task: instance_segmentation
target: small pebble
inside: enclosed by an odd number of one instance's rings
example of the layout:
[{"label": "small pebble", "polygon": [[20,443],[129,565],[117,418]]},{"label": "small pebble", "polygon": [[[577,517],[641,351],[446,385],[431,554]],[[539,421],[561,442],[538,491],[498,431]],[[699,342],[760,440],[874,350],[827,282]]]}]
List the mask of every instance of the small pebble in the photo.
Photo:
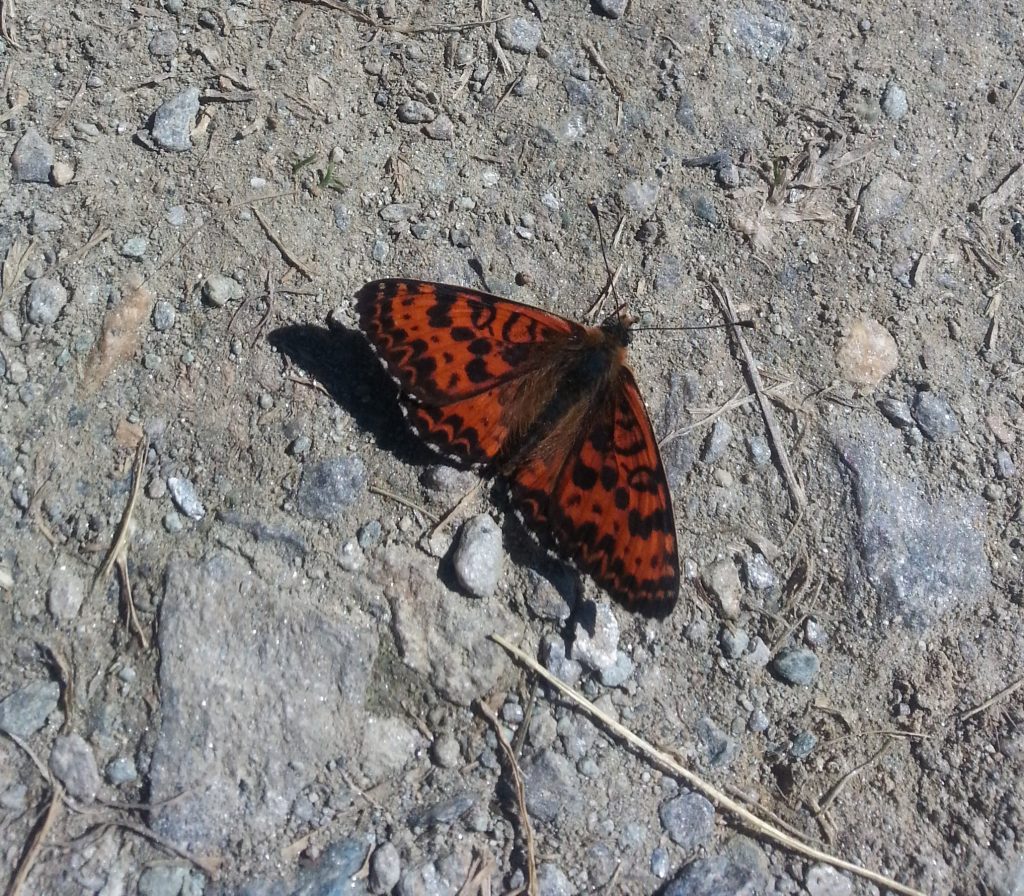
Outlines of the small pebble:
[{"label": "small pebble", "polygon": [[738,659],[746,650],[749,644],[749,635],[743,628],[731,629],[723,626],[719,635],[719,642],[723,657],[729,660]]},{"label": "small pebble", "polygon": [[724,619],[735,620],[739,615],[741,607],[740,602],[741,585],[738,572],[734,563],[728,559],[723,559],[712,564],[703,571],[701,577],[705,586],[718,600]]},{"label": "small pebble", "polygon": [[54,151],[51,145],[44,140],[35,128],[28,128],[17,144],[11,157],[11,163],[14,177],[17,181],[31,183],[49,183],[51,170],[54,160]]},{"label": "small pebble", "polygon": [[448,769],[457,767],[461,761],[461,748],[456,738],[449,734],[442,734],[432,743],[431,754],[435,762],[439,767]]},{"label": "small pebble", "polygon": [[182,865],[164,864],[157,864],[146,868],[139,877],[137,886],[138,896],[198,896],[202,891],[202,887],[190,873],[188,867]]},{"label": "small pebble", "polygon": [[171,29],[163,29],[155,33],[150,40],[148,47],[150,54],[156,58],[167,58],[173,56],[177,50],[178,46],[178,37],[175,31]]},{"label": "small pebble", "polygon": [[80,577],[65,566],[59,566],[51,573],[47,597],[49,610],[58,623],[69,623],[77,616],[85,597],[85,583]]},{"label": "small pebble", "polygon": [[32,218],[29,227],[29,233],[34,234],[47,233],[59,231],[62,227],[62,222],[59,217],[42,209],[36,208],[33,212]]},{"label": "small pebble", "polygon": [[50,174],[50,181],[53,186],[58,187],[63,187],[71,183],[75,175],[75,168],[70,164],[63,161],[58,161],[53,164]]},{"label": "small pebble", "polygon": [[693,851],[710,840],[714,830],[714,806],[702,795],[692,792],[687,792],[662,804],[659,810],[659,817],[663,828],[670,839],[688,853]]},{"label": "small pebble", "polygon": [[160,332],[166,331],[173,327],[176,317],[176,313],[172,304],[164,300],[160,300],[155,303],[152,317],[154,329]]},{"label": "small pebble", "polygon": [[618,19],[623,16],[627,7],[629,0],[595,0],[594,7],[595,11],[604,16],[611,19]]},{"label": "small pebble", "polygon": [[548,635],[542,639],[540,647],[540,658],[546,669],[562,681],[575,686],[582,674],[582,667],[580,663],[572,659],[568,658],[562,638],[556,635]]},{"label": "small pebble", "polygon": [[912,410],[914,418],[925,436],[932,441],[941,441],[958,433],[960,428],[959,424],[951,406],[944,397],[930,391],[922,391],[917,394]]},{"label": "small pebble", "polygon": [[189,87],[165,101],[154,112],[150,131],[155,142],[162,149],[175,152],[184,152],[192,149],[191,134],[200,105],[199,103],[200,93],[199,88]]},{"label": "small pebble", "polygon": [[0,311],[0,332],[9,339],[15,342],[20,342],[23,337],[23,330],[18,316],[11,309],[7,308]]},{"label": "small pebble", "polygon": [[815,864],[808,869],[805,879],[805,886],[808,896],[853,896],[854,888],[852,879],[830,865],[822,864]]},{"label": "small pebble", "polygon": [[724,455],[733,437],[732,427],[725,419],[719,418],[714,424],[704,444],[702,455],[702,460],[709,464],[714,463]]},{"label": "small pebble", "polygon": [[631,658],[624,652],[618,650],[615,662],[610,666],[599,671],[599,677],[602,685],[606,687],[620,687],[632,677],[634,670],[634,664]]},{"label": "small pebble", "polygon": [[804,730],[799,732],[793,737],[789,750],[790,756],[795,760],[799,761],[807,758],[813,750],[817,743],[817,738],[812,732]]},{"label": "small pebble", "polygon": [[202,294],[205,301],[213,307],[222,307],[230,301],[240,299],[244,294],[244,289],[234,278],[219,274],[213,274],[205,279],[202,289]]},{"label": "small pebble", "polygon": [[575,629],[571,657],[584,667],[599,673],[614,666],[619,655],[618,646],[620,632],[617,618],[608,601],[593,602],[589,600],[579,614]]},{"label": "small pebble", "polygon": [[909,107],[907,95],[904,89],[897,84],[889,83],[884,90],[881,100],[881,108],[885,115],[893,121],[898,121],[905,117]]},{"label": "small pebble", "polygon": [[1009,479],[1015,476],[1016,470],[1014,462],[1008,451],[1001,449],[996,453],[996,470],[997,476],[1001,479]]},{"label": "small pebble", "polygon": [[826,646],[829,639],[826,631],[814,618],[808,618],[805,623],[804,640],[808,647],[814,648]]},{"label": "small pebble", "polygon": [[744,577],[749,588],[755,591],[767,591],[774,587],[777,580],[776,575],[765,557],[760,553],[753,553],[744,557]]},{"label": "small pebble", "polygon": [[544,896],[574,896],[578,891],[572,885],[564,871],[550,862],[539,865],[537,869],[537,882],[538,892]]},{"label": "small pebble", "polygon": [[48,716],[56,710],[60,696],[60,686],[55,682],[47,680],[36,680],[7,695],[0,703],[0,730],[25,739],[40,729],[45,723]]},{"label": "small pebble", "polygon": [[756,708],[751,713],[747,722],[747,729],[753,733],[760,733],[766,731],[770,724],[770,720],[767,714],[760,708]]},{"label": "small pebble", "polygon": [[908,429],[914,426],[915,422],[910,407],[906,402],[891,398],[886,398],[879,401],[877,405],[882,414],[894,425],[903,429]]},{"label": "small pebble", "polygon": [[311,449],[312,445],[311,437],[303,435],[296,438],[287,446],[286,451],[288,455],[301,458],[307,454]]},{"label": "small pebble", "polygon": [[382,535],[382,526],[379,520],[371,520],[361,526],[357,533],[357,539],[360,546],[364,551],[370,550],[378,544]]},{"label": "small pebble", "polygon": [[105,772],[108,782],[115,786],[134,782],[138,777],[138,773],[134,760],[129,757],[119,757],[112,760],[106,767]]},{"label": "small pebble", "polygon": [[69,294],[66,288],[58,281],[48,278],[39,278],[33,282],[29,288],[27,296],[26,316],[31,323],[40,326],[49,326],[56,322],[61,312],[67,304],[69,299]]},{"label": "small pebble", "polygon": [[705,751],[709,764],[714,767],[722,767],[728,765],[735,757],[739,750],[739,744],[731,737],[709,717],[703,717],[697,721],[696,730],[698,738]]},{"label": "small pebble", "polygon": [[754,668],[762,668],[768,665],[771,659],[770,651],[766,643],[759,637],[755,637],[750,646],[748,651],[742,659],[744,664]]},{"label": "small pebble", "polygon": [[351,506],[365,490],[367,483],[366,469],[361,459],[353,454],[306,464],[303,468],[302,477],[296,496],[296,508],[300,515],[310,519],[327,520],[341,515],[346,507]]},{"label": "small pebble", "polygon": [[436,113],[428,106],[421,102],[409,100],[403,103],[398,107],[397,114],[399,121],[405,124],[425,124],[434,120]]},{"label": "small pebble", "polygon": [[503,49],[513,52],[528,54],[535,52],[541,40],[542,34],[541,24],[535,19],[520,17],[506,18],[497,24],[496,37]]},{"label": "small pebble", "polygon": [[408,816],[408,823],[411,828],[421,828],[430,827],[441,824],[449,824],[455,821],[471,809],[477,803],[477,798],[474,794],[464,793],[434,804],[422,809],[416,809]]},{"label": "small pebble", "polygon": [[748,449],[751,459],[755,466],[764,466],[771,462],[771,450],[766,438],[760,435],[755,435],[748,438]]},{"label": "small pebble", "polygon": [[852,322],[847,334],[840,343],[836,356],[836,362],[841,376],[848,382],[860,387],[874,388],[895,369],[899,361],[899,352],[895,341],[890,333],[878,322],[868,317]]},{"label": "small pebble", "polygon": [[454,138],[455,132],[453,123],[449,116],[442,114],[424,126],[423,132],[428,138],[438,141],[450,141]]},{"label": "small pebble", "polygon": [[342,569],[349,572],[353,572],[362,568],[365,564],[365,558],[360,547],[355,539],[350,539],[343,544],[338,553],[338,562]]},{"label": "small pebble", "polygon": [[415,204],[401,203],[393,203],[383,207],[379,213],[380,218],[384,221],[391,223],[396,223],[405,221],[417,213],[418,208]]},{"label": "small pebble", "polygon": [[144,257],[148,247],[148,240],[143,237],[132,237],[125,242],[121,249],[121,256],[129,258],[140,259]]},{"label": "small pebble", "polygon": [[100,777],[92,747],[77,733],[61,735],[55,739],[49,758],[49,770],[60,780],[71,795],[85,802],[92,802],[101,785]]},{"label": "small pebble", "polygon": [[180,511],[192,519],[198,521],[203,519],[206,514],[206,510],[198,496],[195,486],[190,480],[179,477],[168,477],[167,484],[172,500]]},{"label": "small pebble", "polygon": [[372,894],[383,894],[390,893],[398,883],[401,876],[401,864],[399,852],[392,842],[388,841],[375,848],[370,861],[368,883]]},{"label": "small pebble", "polygon": [[462,588],[473,597],[484,598],[491,596],[495,592],[504,567],[504,551],[501,532],[494,520],[488,514],[480,514],[467,521],[461,528],[453,559],[454,572]]},{"label": "small pebble", "polygon": [[182,532],[184,528],[184,524],[180,516],[174,512],[169,512],[162,518],[162,523],[166,531],[170,534],[178,534]]},{"label": "small pebble", "polygon": [[652,851],[650,863],[650,869],[652,874],[663,880],[667,878],[671,869],[671,861],[667,850],[663,847],[659,846]]},{"label": "small pebble", "polygon": [[27,809],[28,801],[28,789],[26,785],[22,784],[12,784],[5,789],[0,795],[0,807],[10,812],[19,814]]},{"label": "small pebble", "polygon": [[165,214],[165,219],[169,225],[176,227],[184,226],[187,221],[187,208],[183,205],[177,205],[168,208]]},{"label": "small pebble", "polygon": [[777,655],[772,663],[772,669],[779,678],[786,683],[798,686],[808,686],[814,683],[818,676],[820,665],[818,657],[809,649],[802,647],[791,647],[783,650]]}]

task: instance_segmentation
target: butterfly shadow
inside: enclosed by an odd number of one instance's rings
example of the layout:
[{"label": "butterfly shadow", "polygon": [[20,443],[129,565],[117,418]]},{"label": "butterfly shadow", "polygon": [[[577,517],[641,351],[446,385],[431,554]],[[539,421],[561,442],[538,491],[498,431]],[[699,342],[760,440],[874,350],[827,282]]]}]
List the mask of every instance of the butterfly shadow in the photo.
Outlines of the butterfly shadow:
[{"label": "butterfly shadow", "polygon": [[379,447],[409,465],[425,465],[436,462],[437,456],[412,433],[400,410],[397,387],[384,370],[361,333],[355,330],[304,324],[281,327],[268,334],[269,343],[319,383],[336,403],[351,416],[362,429],[370,433]]}]

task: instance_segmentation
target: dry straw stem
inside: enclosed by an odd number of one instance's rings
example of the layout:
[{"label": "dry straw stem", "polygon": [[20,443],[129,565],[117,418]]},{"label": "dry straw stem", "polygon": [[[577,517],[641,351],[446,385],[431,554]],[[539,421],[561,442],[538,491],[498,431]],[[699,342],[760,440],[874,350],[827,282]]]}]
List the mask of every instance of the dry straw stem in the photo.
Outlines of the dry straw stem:
[{"label": "dry straw stem", "polygon": [[985,701],[974,708],[963,713],[959,716],[959,720],[963,722],[984,711],[992,706],[1008,697],[1017,690],[1024,686],[1024,677],[1021,677],[1007,686]]},{"label": "dry straw stem", "polygon": [[770,402],[765,392],[755,359],[740,329],[736,324],[735,310],[727,289],[712,280],[709,287],[720,305],[742,352],[749,382],[758,402],[775,455],[781,468],[794,505],[800,515],[806,507],[806,497],[793,469]]},{"label": "dry straw stem", "polygon": [[140,490],[143,470],[148,450],[148,440],[144,438],[138,444],[132,470],[132,485],[127,502],[112,543],[103,563],[97,572],[93,580],[92,587],[93,592],[99,586],[106,581],[119,557],[126,548],[131,520]]},{"label": "dry straw stem", "polygon": [[509,653],[517,662],[533,671],[553,687],[576,704],[603,727],[657,766],[703,794],[720,808],[730,813],[743,825],[787,850],[845,871],[905,896],[926,896],[923,892],[883,875],[818,849],[766,822],[744,806],[689,770],[664,751],[657,748],[602,711],[573,688],[556,678],[532,658],[500,635],[492,634],[491,639]]},{"label": "dry straw stem", "polygon": [[485,702],[481,701],[477,704],[481,712],[492,726],[513,779],[514,786],[527,859],[527,879],[526,892],[531,896],[539,896],[536,862],[535,839],[526,804],[524,780],[513,750],[505,737],[498,719]]},{"label": "dry straw stem", "polygon": [[270,226],[257,208],[253,205],[252,210],[254,215],[270,241],[277,247],[288,264],[297,269],[310,280],[314,280],[314,276],[308,264],[299,258],[296,253],[288,248]]}]

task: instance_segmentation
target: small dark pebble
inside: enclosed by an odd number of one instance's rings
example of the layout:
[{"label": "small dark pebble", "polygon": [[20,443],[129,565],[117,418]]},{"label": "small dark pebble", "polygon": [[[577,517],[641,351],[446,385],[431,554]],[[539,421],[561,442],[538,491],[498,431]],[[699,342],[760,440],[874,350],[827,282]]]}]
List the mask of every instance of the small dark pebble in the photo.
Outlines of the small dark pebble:
[{"label": "small dark pebble", "polygon": [[422,828],[440,824],[448,824],[454,821],[467,812],[476,804],[478,796],[468,793],[464,793],[457,796],[422,809],[415,809],[408,817],[408,823],[411,828]]},{"label": "small dark pebble", "polygon": [[777,655],[772,663],[772,670],[780,679],[786,683],[799,686],[807,686],[813,684],[819,673],[820,663],[817,656],[809,649],[802,647],[791,647],[783,650]]}]

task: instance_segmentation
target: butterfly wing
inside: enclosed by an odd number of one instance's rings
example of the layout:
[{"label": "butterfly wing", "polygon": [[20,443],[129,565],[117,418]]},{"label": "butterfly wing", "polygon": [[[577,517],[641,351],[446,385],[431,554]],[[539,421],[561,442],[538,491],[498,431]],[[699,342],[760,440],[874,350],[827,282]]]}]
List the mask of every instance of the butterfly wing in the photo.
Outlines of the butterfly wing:
[{"label": "butterfly wing", "polygon": [[425,405],[445,405],[486,392],[532,368],[543,353],[545,343],[583,333],[583,326],[537,308],[470,289],[405,279],[384,279],[367,284],[355,294],[359,324],[404,392]]},{"label": "butterfly wing", "polygon": [[577,441],[559,453],[541,453],[530,457],[511,475],[513,495],[529,523],[542,532],[550,532],[559,546],[604,589],[632,610],[659,617],[669,613],[679,596],[679,567],[670,492],[651,424],[635,381],[628,368],[623,366],[596,403],[587,428]]}]

